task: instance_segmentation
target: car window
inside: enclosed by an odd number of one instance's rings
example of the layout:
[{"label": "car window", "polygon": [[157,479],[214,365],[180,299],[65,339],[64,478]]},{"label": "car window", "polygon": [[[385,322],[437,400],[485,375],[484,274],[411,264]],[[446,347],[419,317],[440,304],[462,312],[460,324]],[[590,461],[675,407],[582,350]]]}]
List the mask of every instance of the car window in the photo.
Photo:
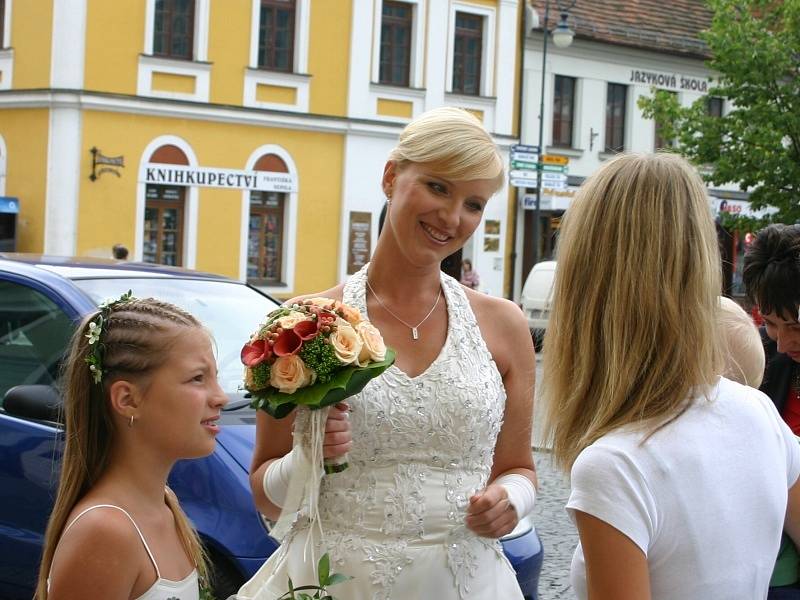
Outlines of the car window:
[{"label": "car window", "polygon": [[216,347],[220,384],[226,392],[233,393],[242,388],[243,367],[240,360],[241,348],[268,313],[277,306],[275,302],[244,285],[232,282],[208,280],[190,280],[167,278],[152,279],[144,278],[117,278],[99,279],[74,280],[74,283],[82,289],[97,303],[120,295],[130,289],[136,297],[154,297],[177,305],[197,317],[212,333]]},{"label": "car window", "polygon": [[72,321],[54,302],[41,293],[26,286],[12,282],[0,281],[0,401],[10,387],[25,384],[53,384],[57,378],[62,355],[74,328]]}]

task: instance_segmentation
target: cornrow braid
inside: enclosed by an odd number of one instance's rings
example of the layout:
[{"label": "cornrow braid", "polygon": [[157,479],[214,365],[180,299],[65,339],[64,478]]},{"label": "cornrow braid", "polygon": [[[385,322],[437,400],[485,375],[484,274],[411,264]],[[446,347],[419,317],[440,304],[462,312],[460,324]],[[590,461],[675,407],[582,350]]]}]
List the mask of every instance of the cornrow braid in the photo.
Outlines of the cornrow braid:
[{"label": "cornrow braid", "polygon": [[103,368],[107,375],[106,382],[110,382],[115,379],[114,375],[143,376],[159,365],[163,363],[175,337],[166,334],[174,327],[201,327],[199,321],[190,314],[171,304],[151,298],[135,299],[117,305],[107,319],[103,334],[104,353]]},{"label": "cornrow braid", "polygon": [[172,304],[152,298],[149,298],[144,301],[140,300],[133,300],[119,305],[114,312],[124,312],[126,311],[149,315],[171,321],[177,324],[188,326],[198,326],[199,323],[195,317],[189,313]]}]

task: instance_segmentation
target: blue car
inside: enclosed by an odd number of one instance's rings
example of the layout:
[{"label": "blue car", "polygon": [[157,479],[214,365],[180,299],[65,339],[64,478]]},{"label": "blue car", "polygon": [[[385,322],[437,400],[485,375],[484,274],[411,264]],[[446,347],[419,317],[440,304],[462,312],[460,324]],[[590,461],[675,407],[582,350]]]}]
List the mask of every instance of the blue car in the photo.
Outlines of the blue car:
[{"label": "blue car", "polygon": [[[277,302],[249,285],[216,275],[149,264],[17,254],[0,254],[0,599],[31,599],[35,586],[44,533],[57,486],[59,461],[63,448],[63,428],[60,424],[60,399],[55,388],[63,353],[77,323],[103,300],[117,296],[130,289],[139,297],[155,296],[184,308],[199,318],[213,333],[217,349],[220,383],[231,399],[223,411],[216,449],[210,457],[177,462],[168,481],[205,543],[212,567],[215,597],[225,598],[252,576],[279,544],[269,536],[269,523],[258,513],[252,501],[248,473],[255,437],[255,413],[240,388],[242,372],[239,356],[242,343],[265,314],[275,307]],[[501,541],[514,568],[526,599],[535,600],[543,553],[531,520],[523,520],[515,531]]]}]

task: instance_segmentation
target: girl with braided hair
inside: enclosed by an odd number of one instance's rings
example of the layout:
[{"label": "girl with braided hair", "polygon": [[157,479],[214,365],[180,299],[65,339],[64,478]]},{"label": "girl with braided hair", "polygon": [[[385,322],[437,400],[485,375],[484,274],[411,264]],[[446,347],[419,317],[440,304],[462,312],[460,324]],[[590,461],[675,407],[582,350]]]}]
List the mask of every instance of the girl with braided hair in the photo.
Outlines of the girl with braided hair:
[{"label": "girl with braided hair", "polygon": [[64,364],[63,381],[66,440],[56,501],[48,525],[36,596],[37,600],[59,600],[76,598],[198,600],[199,584],[206,574],[202,546],[172,492],[166,486],[168,474],[177,460],[206,456],[214,450],[218,416],[227,399],[217,380],[217,367],[210,336],[196,318],[173,305],[150,298],[137,300],[127,293],[86,318],[72,338]]}]

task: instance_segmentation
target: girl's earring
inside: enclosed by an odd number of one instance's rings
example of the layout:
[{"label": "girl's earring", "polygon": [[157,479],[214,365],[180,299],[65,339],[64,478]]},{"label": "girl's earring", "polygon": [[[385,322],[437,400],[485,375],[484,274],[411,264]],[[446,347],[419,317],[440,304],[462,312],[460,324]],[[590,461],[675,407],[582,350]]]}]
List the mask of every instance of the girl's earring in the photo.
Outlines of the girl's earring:
[{"label": "girl's earring", "polygon": [[129,428],[132,428],[134,423],[134,417],[132,414],[128,423]]}]

